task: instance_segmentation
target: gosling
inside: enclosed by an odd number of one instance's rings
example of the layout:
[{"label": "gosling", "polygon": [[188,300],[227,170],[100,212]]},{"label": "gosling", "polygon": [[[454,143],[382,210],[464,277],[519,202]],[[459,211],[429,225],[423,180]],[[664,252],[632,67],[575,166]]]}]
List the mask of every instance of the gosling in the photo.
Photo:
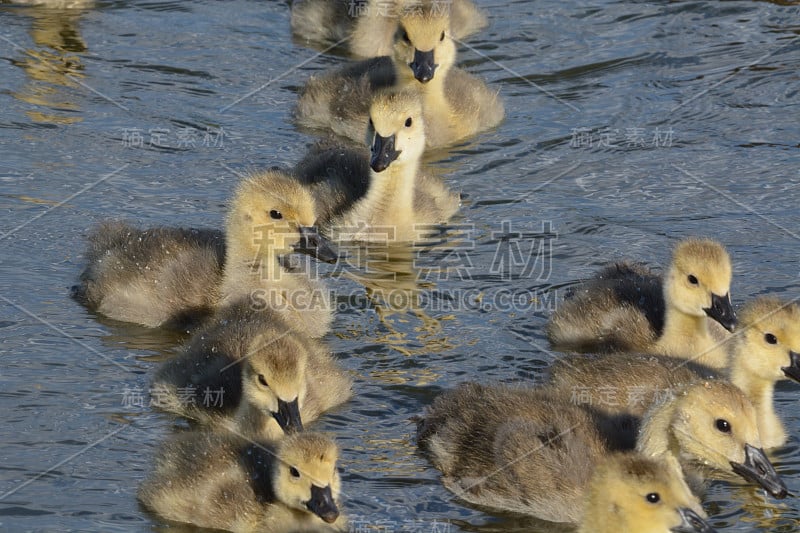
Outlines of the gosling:
[{"label": "gosling", "polygon": [[[614,427],[582,407],[541,389],[527,389],[466,383],[438,397],[418,421],[417,443],[427,454],[434,466],[442,472],[445,487],[467,502],[495,509],[531,515],[547,521],[576,524],[581,521],[586,491],[596,465],[603,462],[611,453],[609,438]],[[700,503],[690,496],[691,507],[702,514]],[[671,464],[673,476],[682,481],[680,469]]]},{"label": "gosling", "polygon": [[81,284],[73,288],[73,295],[89,308],[113,319],[153,327],[183,327],[196,324],[222,305],[245,294],[253,294],[273,304],[291,322],[300,324],[310,336],[319,337],[329,331],[332,315],[330,299],[323,283],[301,272],[292,272],[289,258],[292,253],[305,253],[332,263],[337,257],[330,245],[319,236],[314,225],[316,219],[314,199],[294,178],[282,172],[272,170],[245,179],[238,187],[229,210],[225,235],[218,231],[174,228],[136,229],[125,224],[114,222],[101,224],[90,234],[86,268],[80,278]]},{"label": "gosling", "polygon": [[[291,17],[291,28],[296,37],[328,46],[344,41],[346,47],[352,56],[363,58],[390,55],[398,23],[398,13],[401,8],[398,1],[371,0],[357,4],[338,0],[301,0],[292,4]],[[454,39],[460,40],[484,28],[487,24],[486,15],[469,0],[454,0],[450,2],[440,2],[436,8],[449,11]]]},{"label": "gosling", "polygon": [[737,320],[730,301],[731,265],[729,257],[723,246],[713,240],[689,238],[680,242],[675,248],[666,278],[662,279],[639,266],[626,263],[619,263],[606,268],[593,279],[577,289],[550,318],[545,331],[552,346],[560,350],[614,352],[643,352],[690,358],[698,363],[719,369],[727,365],[726,337],[717,336],[708,319],[712,319],[729,331],[733,331]]},{"label": "gosling", "polygon": [[311,187],[317,200],[321,227],[342,240],[376,241],[414,241],[427,226],[447,222],[459,208],[461,196],[450,191],[442,181],[435,177],[419,172],[425,137],[421,105],[418,95],[411,91],[396,92],[386,91],[376,94],[370,107],[370,127],[371,157],[364,151],[337,145],[319,144],[294,169],[300,180]]},{"label": "gosling", "polygon": [[[609,454],[617,443],[626,440],[629,429],[569,401],[551,391],[465,384],[437,398],[418,422],[418,443],[442,473],[444,486],[466,501],[490,508],[532,515],[548,521],[575,523],[579,521],[583,491],[596,464]],[[786,488],[761,449],[753,407],[737,387],[722,382],[688,387],[682,394],[657,405],[645,419],[636,449],[647,457],[657,457],[666,461],[675,474],[691,480],[693,488],[700,492],[707,477],[729,479],[738,475],[765,488],[778,499],[787,496]]]},{"label": "gosling", "polygon": [[742,390],[755,407],[762,444],[768,449],[784,445],[787,439],[786,431],[774,408],[774,389],[777,381],[787,378],[800,382],[800,306],[770,297],[760,297],[744,305],[740,311],[740,326],[728,346],[731,351],[728,367],[719,371],[678,358],[661,356],[630,354],[573,355],[559,358],[550,366],[548,385],[570,395],[576,401],[591,403],[593,408],[612,416],[641,417],[658,397],[679,386],[701,380],[726,378]]},{"label": "gosling", "polygon": [[255,438],[277,439],[288,433],[303,429],[303,424],[315,420],[324,412],[347,401],[352,396],[352,380],[338,365],[321,343],[294,330],[269,308],[255,310],[245,300],[221,310],[208,325],[193,336],[182,353],[162,364],[153,381],[152,393],[155,406],[207,425],[224,428]]},{"label": "gosling", "polygon": [[164,444],[157,455],[154,470],[140,486],[138,497],[145,507],[164,519],[187,523],[204,528],[241,532],[346,531],[346,519],[340,515],[338,500],[340,481],[336,466],[339,452],[334,441],[324,434],[302,433],[290,436],[277,443],[266,441],[253,442],[228,434],[217,434],[210,432],[184,432],[176,435]]},{"label": "gosling", "polygon": [[416,90],[421,94],[426,132],[426,148],[431,149],[450,145],[500,124],[504,116],[504,107],[496,91],[490,90],[485,83],[455,66],[456,48],[450,36],[450,20],[446,10],[436,9],[436,2],[410,3],[403,5],[395,38],[393,54],[352,64],[340,70],[318,77],[312,77],[301,93],[295,113],[298,125],[314,129],[328,130],[359,143],[367,134],[370,102],[375,91],[387,88]]}]

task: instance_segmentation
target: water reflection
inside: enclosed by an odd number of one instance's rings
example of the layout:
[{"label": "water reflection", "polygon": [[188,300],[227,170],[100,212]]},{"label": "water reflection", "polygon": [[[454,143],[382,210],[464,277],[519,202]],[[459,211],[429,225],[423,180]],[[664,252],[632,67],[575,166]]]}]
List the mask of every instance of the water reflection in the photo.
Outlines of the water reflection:
[{"label": "water reflection", "polygon": [[[449,317],[434,318],[425,310],[426,295],[435,290],[436,284],[428,280],[429,269],[424,266],[423,254],[431,254],[430,247],[404,243],[352,244],[346,248],[345,268],[342,275],[363,285],[368,304],[377,313],[384,331],[377,334],[376,341],[386,345],[408,356],[436,353],[451,349],[455,346],[445,335],[440,321]],[[409,339],[410,330],[415,333],[415,340]]]},{"label": "water reflection", "polygon": [[19,15],[31,18],[30,34],[35,46],[28,49],[14,46],[23,56],[12,61],[13,65],[23,68],[27,76],[27,83],[18,91],[12,93],[17,99],[36,107],[26,113],[33,122],[58,125],[67,125],[82,121],[79,106],[71,91],[80,85],[79,80],[85,77],[81,55],[87,51],[87,46],[80,34],[78,26],[84,11],[70,7],[91,8],[94,2],[73,2],[38,3],[34,6],[13,10]]},{"label": "water reflection", "polygon": [[742,523],[749,524],[760,530],[774,532],[787,531],[796,531],[796,519],[785,513],[792,508],[785,502],[781,502],[769,497],[763,489],[750,486],[733,485],[727,497],[733,501],[742,502],[737,519]]}]

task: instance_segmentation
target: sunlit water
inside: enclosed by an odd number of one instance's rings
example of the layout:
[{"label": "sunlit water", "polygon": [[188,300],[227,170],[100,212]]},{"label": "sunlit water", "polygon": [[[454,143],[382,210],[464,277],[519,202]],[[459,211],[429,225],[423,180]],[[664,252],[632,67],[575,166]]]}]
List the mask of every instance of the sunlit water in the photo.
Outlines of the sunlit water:
[{"label": "sunlit water", "polygon": [[[596,2],[592,8],[578,2],[483,2],[492,25],[461,48],[460,62],[501,90],[508,116],[500,128],[433,158],[435,168],[466,197],[463,209],[442,238],[390,265],[401,288],[421,291],[417,312],[394,311],[367,296],[363,287],[337,270],[325,269],[342,307],[326,342],[356,378],[356,398],[315,426],[335,432],[343,451],[344,508],[356,526],[385,531],[528,531],[539,526],[523,519],[487,514],[455,502],[414,446],[412,418],[440,391],[465,380],[534,381],[551,358],[541,329],[561,290],[610,259],[628,256],[663,265],[676,238],[691,234],[714,236],[727,245],[735,261],[734,301],[740,303],[759,293],[798,298],[800,139],[798,8],[789,2]],[[170,334],[112,323],[92,315],[67,297],[81,269],[85,232],[93,222],[114,216],[138,223],[219,227],[238,172],[296,162],[313,138],[293,128],[290,109],[307,75],[342,61],[301,46],[290,37],[287,5],[278,1],[191,2],[100,2],[82,11],[0,5],[0,118],[1,364],[0,526],[9,530],[153,530],[160,523],[141,509],[134,496],[158,445],[178,422],[148,407],[147,385],[158,360],[173,354],[180,339]],[[794,497],[777,503],[759,491],[714,484],[706,503],[716,527],[737,530],[794,531],[800,515]],[[777,402],[793,438],[773,456],[792,493],[800,494],[797,385],[780,384]],[[381,277],[388,265],[373,261],[371,278]]]}]

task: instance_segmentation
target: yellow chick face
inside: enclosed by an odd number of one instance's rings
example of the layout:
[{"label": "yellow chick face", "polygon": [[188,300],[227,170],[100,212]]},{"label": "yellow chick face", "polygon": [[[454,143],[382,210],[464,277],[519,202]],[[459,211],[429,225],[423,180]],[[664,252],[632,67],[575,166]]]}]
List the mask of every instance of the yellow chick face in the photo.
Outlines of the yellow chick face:
[{"label": "yellow chick face", "polygon": [[666,462],[643,457],[635,454],[621,454],[611,456],[596,468],[589,489],[588,502],[580,532],[608,533],[619,531],[634,533],[666,533],[677,530],[690,532],[706,533],[714,531],[701,516],[702,510],[699,503],[675,470],[668,467]]},{"label": "yellow chick face", "polygon": [[395,40],[393,60],[403,76],[412,75],[418,82],[425,84],[436,78],[444,79],[446,72],[455,63],[456,49],[450,35],[450,25],[449,14],[446,9],[436,8],[441,2],[411,2],[405,5],[401,12]]},{"label": "yellow chick face", "polygon": [[417,94],[409,90],[399,92],[386,92],[376,95],[370,107],[370,121],[368,131],[369,142],[371,143],[371,168],[377,172],[381,172],[394,162],[417,162],[425,149],[424,125],[422,115],[422,107]]},{"label": "yellow chick face", "polygon": [[300,411],[305,400],[306,390],[305,370],[308,356],[305,349],[295,340],[290,335],[273,339],[255,338],[242,365],[243,401],[247,401],[262,411],[271,414],[283,431],[289,433],[303,430]]},{"label": "yellow chick face", "polygon": [[665,281],[666,298],[669,305],[674,306],[683,313],[692,316],[709,316],[731,332],[736,325],[736,317],[729,297],[732,272],[730,259],[724,248],[717,242],[706,239],[687,239],[678,244],[674,251],[671,265]]},{"label": "yellow chick face", "polygon": [[236,191],[227,224],[227,233],[232,245],[238,252],[251,254],[254,259],[269,259],[294,252],[308,253],[324,261],[335,260],[335,254],[329,244],[323,241],[314,227],[316,218],[314,198],[296,179],[280,171],[272,170],[244,179]]},{"label": "yellow chick face", "polygon": [[743,349],[746,353],[739,359],[739,363],[745,365],[747,372],[767,381],[774,381],[787,377],[800,383],[800,306],[793,303],[785,303],[774,297],[761,297],[745,305],[740,312],[740,320],[742,325]]},{"label": "yellow chick face", "polygon": [[723,380],[697,384],[682,391],[678,396],[671,426],[673,435],[678,442],[682,458],[702,469],[708,469],[730,476],[736,474],[763,487],[778,499],[787,496],[787,489],[763,451],[756,418],[755,408],[739,388]]},{"label": "yellow chick face", "polygon": [[339,516],[337,501],[340,489],[340,481],[336,466],[338,450],[333,440],[324,435],[316,433],[299,433],[284,438],[279,445],[278,454],[278,463],[273,472],[273,486],[279,500],[292,508],[313,513],[326,523],[335,523]]}]

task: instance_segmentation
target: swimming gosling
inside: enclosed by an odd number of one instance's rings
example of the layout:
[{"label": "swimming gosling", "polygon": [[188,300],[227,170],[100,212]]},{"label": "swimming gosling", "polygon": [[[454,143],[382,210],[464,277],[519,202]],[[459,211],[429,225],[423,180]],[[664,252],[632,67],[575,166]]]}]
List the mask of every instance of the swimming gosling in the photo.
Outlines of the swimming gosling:
[{"label": "swimming gosling", "polygon": [[317,337],[328,331],[333,316],[328,293],[321,281],[286,268],[287,259],[291,253],[306,253],[328,262],[335,261],[336,255],[327,242],[317,234],[313,198],[295,179],[282,172],[271,170],[243,180],[238,187],[230,206],[225,235],[218,231],[171,228],[137,229],[123,223],[107,222],[100,225],[90,234],[86,268],[80,276],[80,285],[73,288],[73,295],[89,308],[113,319],[153,327],[165,326],[183,328],[187,324],[195,325],[224,303],[241,295],[254,293],[263,299],[268,298],[292,322],[301,322],[307,334]]},{"label": "swimming gosling", "polygon": [[330,73],[312,77],[301,92],[295,114],[298,124],[307,128],[327,130],[360,143],[367,134],[370,102],[375,91],[390,88],[401,90],[409,89],[417,91],[421,94],[426,133],[425,140],[427,149],[447,146],[495,126],[505,117],[503,105],[496,91],[490,90],[485,83],[455,66],[456,48],[450,36],[448,11],[436,9],[436,3],[426,2],[419,4],[411,2],[403,5],[392,55],[380,57],[352,64]]},{"label": "swimming gosling", "polygon": [[727,351],[723,339],[712,333],[708,319],[712,319],[731,332],[737,321],[730,301],[731,265],[729,257],[723,246],[713,240],[690,238],[682,241],[675,247],[670,266],[664,279],[637,265],[618,263],[605,268],[594,278],[576,289],[550,318],[545,330],[552,346],[560,350],[614,352],[646,352],[686,358],[714,368],[723,368],[727,363]]},{"label": "swimming gosling", "polygon": [[296,331],[287,324],[271,308],[253,309],[247,299],[220,310],[211,322],[193,336],[181,354],[163,363],[154,376],[152,391],[155,406],[205,424],[222,427],[256,438],[278,439],[286,433],[303,429],[303,424],[315,420],[324,412],[347,401],[352,396],[352,381],[348,374],[338,366],[323,344]]},{"label": "swimming gosling", "polygon": [[[611,426],[602,427],[603,421],[581,406],[540,389],[528,389],[465,383],[437,397],[418,421],[417,441],[435,467],[442,472],[445,487],[467,502],[485,507],[531,515],[547,521],[577,524],[582,518],[587,489],[596,465],[604,461],[611,452],[606,432],[612,430]],[[689,497],[691,507],[702,514],[702,509],[696,499]],[[682,480],[681,469],[671,464],[673,476]]]},{"label": "swimming gosling", "polygon": [[450,191],[440,179],[419,171],[425,144],[424,122],[419,97],[412,91],[383,91],[375,95],[370,107],[370,134],[371,154],[347,146],[324,144],[315,146],[294,170],[303,183],[309,184],[317,199],[320,216],[320,227],[342,240],[375,241],[412,241],[417,239],[427,226],[444,223],[458,210],[461,196]]},{"label": "swimming gosling", "polygon": [[[623,442],[629,441],[631,428],[574,403],[554,391],[541,389],[518,389],[502,386],[484,386],[468,383],[437,397],[418,422],[417,440],[435,467],[442,472],[444,486],[466,501],[486,507],[532,515],[548,521],[575,523],[579,521],[583,489],[589,481],[594,466]],[[683,477],[695,491],[702,492],[704,479],[744,479],[762,486],[777,498],[786,497],[787,489],[761,449],[754,409],[742,392],[731,384],[716,382],[689,386],[654,407],[644,419],[635,449],[646,456],[664,459],[676,475]]]},{"label": "swimming gosling", "polygon": [[154,470],[140,485],[138,496],[143,505],[164,519],[192,524],[199,527],[237,532],[253,532],[286,533],[298,531],[346,531],[346,519],[340,515],[338,500],[340,481],[336,466],[339,450],[331,437],[316,433],[302,433],[290,436],[276,443],[265,441],[252,442],[232,435],[209,432],[181,432],[163,444],[156,457]]}]

